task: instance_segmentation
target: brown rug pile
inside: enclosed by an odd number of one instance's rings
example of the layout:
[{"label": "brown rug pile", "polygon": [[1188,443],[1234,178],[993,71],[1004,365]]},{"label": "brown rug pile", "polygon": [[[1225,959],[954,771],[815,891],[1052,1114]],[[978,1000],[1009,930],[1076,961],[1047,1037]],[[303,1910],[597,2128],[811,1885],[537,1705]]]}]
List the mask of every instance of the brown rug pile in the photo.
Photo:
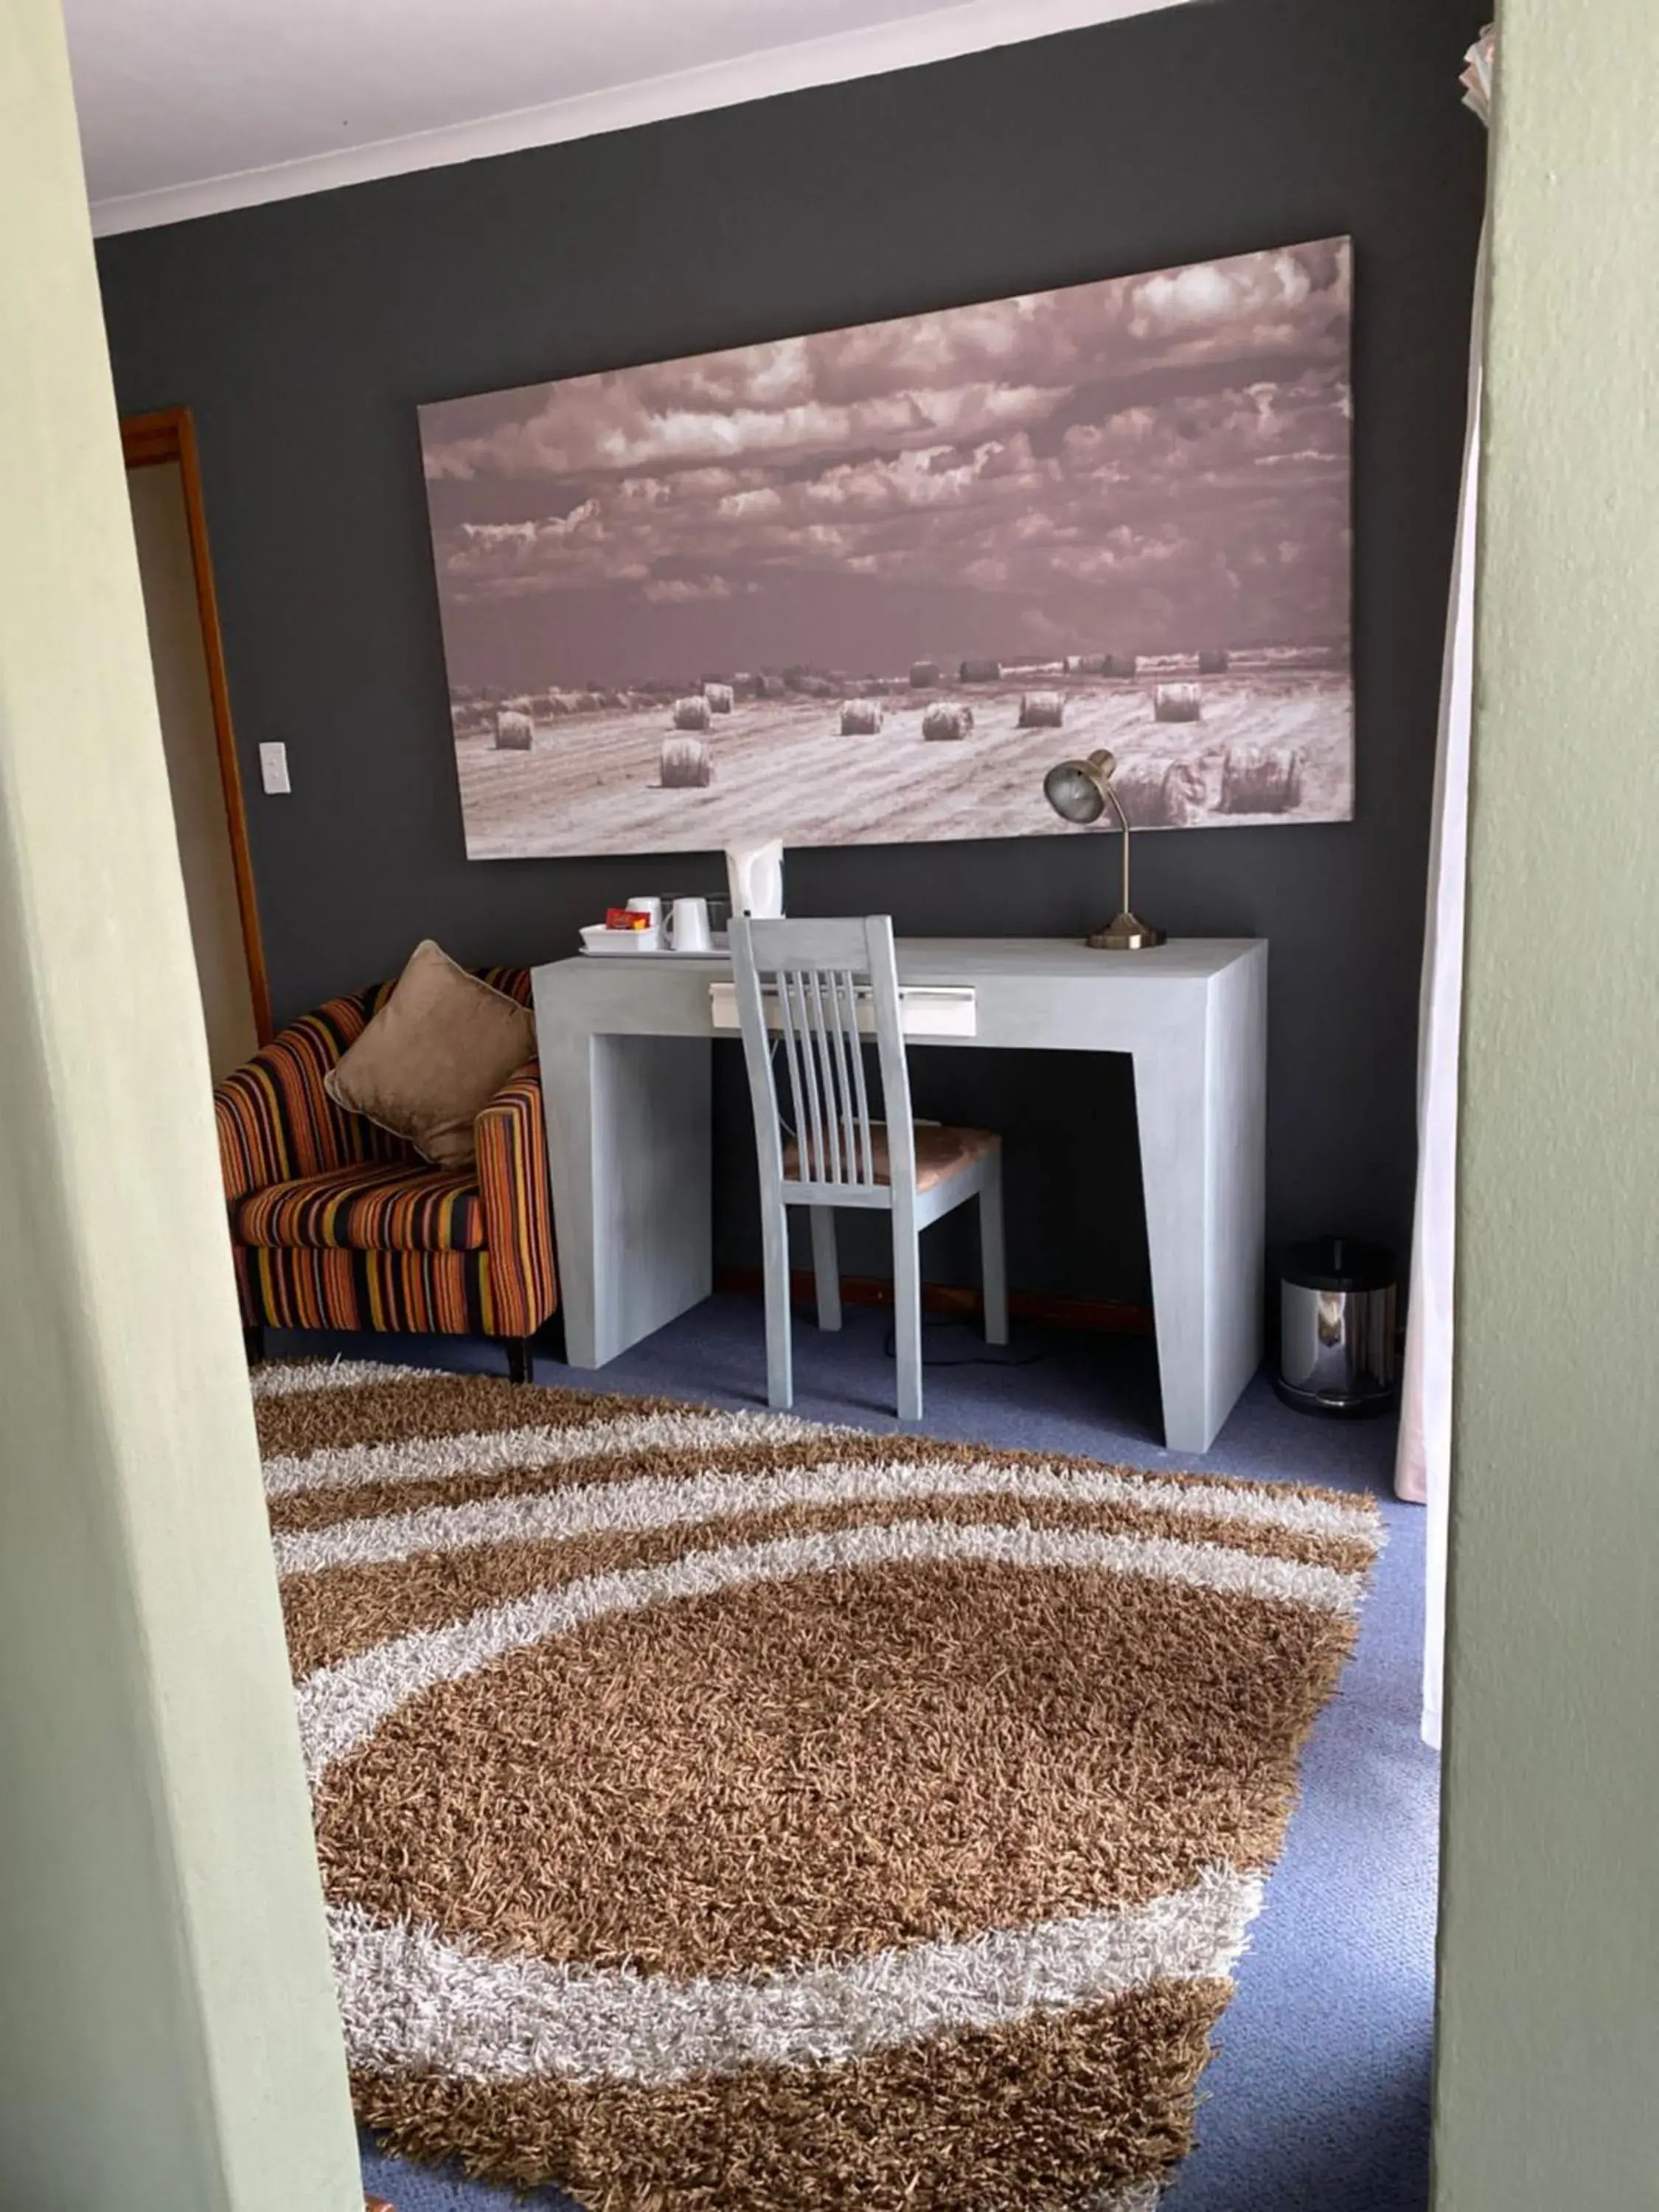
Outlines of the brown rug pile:
[{"label": "brown rug pile", "polygon": [[347,1363],[264,1368],[254,1387],[358,2112],[398,2150],[519,2185],[557,2184],[593,2212],[1038,2212],[1085,2206],[1144,2212],[1191,2143],[1195,2084],[1293,1799],[1298,1747],[1344,1663],[1381,1522],[1370,1501],[1288,1486],[1176,1477],[675,1406]]}]

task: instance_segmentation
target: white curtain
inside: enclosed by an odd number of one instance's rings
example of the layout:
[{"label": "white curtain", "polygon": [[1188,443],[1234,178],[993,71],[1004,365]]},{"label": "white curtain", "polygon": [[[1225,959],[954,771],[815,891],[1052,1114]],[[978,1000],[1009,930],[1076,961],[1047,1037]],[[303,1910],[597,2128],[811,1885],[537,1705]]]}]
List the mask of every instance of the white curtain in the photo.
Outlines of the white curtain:
[{"label": "white curtain", "polygon": [[[1473,712],[1476,555],[1488,240],[1483,231],[1476,281],[1464,465],[1448,624],[1434,793],[1420,1023],[1419,1162],[1396,1492],[1428,1508],[1423,1735],[1437,1748],[1440,1740],[1448,1510],[1450,1484],[1457,1107],[1462,987],[1470,732]],[[1489,28],[1470,53],[1464,78],[1468,104],[1489,122],[1494,40]]]}]

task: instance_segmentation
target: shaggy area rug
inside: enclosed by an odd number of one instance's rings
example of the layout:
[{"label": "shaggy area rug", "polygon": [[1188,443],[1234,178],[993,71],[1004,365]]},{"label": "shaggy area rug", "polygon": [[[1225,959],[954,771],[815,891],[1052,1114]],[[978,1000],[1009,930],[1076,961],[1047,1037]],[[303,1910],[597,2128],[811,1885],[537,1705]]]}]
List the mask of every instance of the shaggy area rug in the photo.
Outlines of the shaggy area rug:
[{"label": "shaggy area rug", "polygon": [[398,2151],[519,2185],[557,2184],[594,2212],[1145,2212],[1192,2142],[1195,2085],[1294,1798],[1297,1749],[1346,1657],[1382,1522],[1371,1501],[1287,1486],[1143,1475],[1119,1468],[369,1364],[270,1365],[253,1383],[357,2111]]}]

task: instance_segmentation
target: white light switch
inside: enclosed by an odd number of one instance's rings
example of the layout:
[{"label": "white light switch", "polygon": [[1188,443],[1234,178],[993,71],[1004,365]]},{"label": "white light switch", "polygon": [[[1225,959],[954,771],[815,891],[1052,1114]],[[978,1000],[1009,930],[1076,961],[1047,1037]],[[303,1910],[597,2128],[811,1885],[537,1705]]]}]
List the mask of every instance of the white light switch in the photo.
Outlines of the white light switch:
[{"label": "white light switch", "polygon": [[267,794],[289,793],[291,790],[285,743],[280,742],[260,743],[258,746],[263,787]]}]

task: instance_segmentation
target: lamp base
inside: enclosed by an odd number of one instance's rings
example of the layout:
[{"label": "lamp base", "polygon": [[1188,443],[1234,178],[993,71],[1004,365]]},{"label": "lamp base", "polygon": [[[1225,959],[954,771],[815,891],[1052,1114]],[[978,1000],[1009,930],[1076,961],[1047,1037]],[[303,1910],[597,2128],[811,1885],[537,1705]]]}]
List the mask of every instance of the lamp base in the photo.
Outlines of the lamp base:
[{"label": "lamp base", "polygon": [[1089,936],[1085,942],[1091,949],[1116,951],[1136,951],[1158,947],[1165,942],[1164,933],[1145,924],[1129,912],[1120,912],[1109,927]]}]

